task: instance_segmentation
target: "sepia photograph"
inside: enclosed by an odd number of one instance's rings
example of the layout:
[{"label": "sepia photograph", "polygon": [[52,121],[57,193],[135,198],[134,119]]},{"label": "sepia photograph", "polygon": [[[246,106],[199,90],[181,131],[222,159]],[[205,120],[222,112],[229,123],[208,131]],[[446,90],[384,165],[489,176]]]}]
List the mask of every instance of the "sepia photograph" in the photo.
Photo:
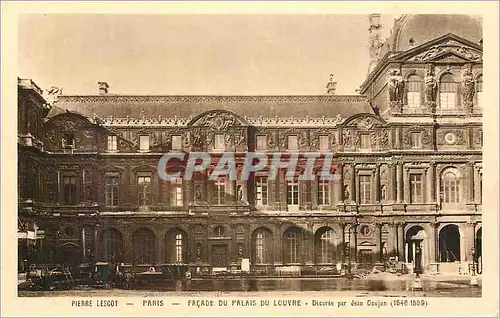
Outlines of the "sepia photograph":
[{"label": "sepia photograph", "polygon": [[61,299],[80,316],[85,308],[192,307],[205,316],[211,308],[238,307],[241,314],[253,308],[297,310],[348,307],[426,308],[433,298],[482,299],[484,272],[499,272],[482,259],[491,249],[483,248],[483,206],[483,114],[493,100],[483,96],[484,45],[485,20],[481,14],[385,12],[374,10],[348,14],[267,14],[39,13],[21,13],[17,22],[17,107],[10,105],[17,132],[17,152],[10,155],[17,167],[17,299],[27,301],[34,299]]}]

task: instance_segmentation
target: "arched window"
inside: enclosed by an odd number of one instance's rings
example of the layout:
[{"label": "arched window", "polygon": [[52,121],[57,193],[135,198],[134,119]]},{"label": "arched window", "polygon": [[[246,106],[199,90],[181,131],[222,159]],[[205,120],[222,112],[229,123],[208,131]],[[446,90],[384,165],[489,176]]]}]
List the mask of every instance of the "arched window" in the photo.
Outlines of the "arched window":
[{"label": "arched window", "polygon": [[460,203],[460,182],[459,178],[458,173],[455,169],[448,169],[443,172],[441,180],[441,189],[442,203]]},{"label": "arched window", "polygon": [[155,263],[155,250],[156,246],[155,241],[155,235],[151,230],[143,228],[136,231],[133,236],[133,248],[134,260],[135,264],[147,264],[149,265]]},{"label": "arched window", "polygon": [[302,232],[300,228],[296,227],[292,227],[285,232],[283,236],[284,244],[283,243],[284,249],[284,256],[283,258],[285,263],[301,263],[302,261],[301,249],[302,241]]},{"label": "arched window", "polygon": [[315,236],[315,254],[316,263],[332,263],[336,260],[336,255],[339,243],[333,229],[329,227],[325,227],[318,230]]},{"label": "arched window", "polygon": [[274,246],[273,239],[273,233],[267,228],[262,227],[255,230],[252,235],[252,244],[253,264],[271,264],[273,261],[273,250]]},{"label": "arched window", "polygon": [[113,262],[118,261],[123,251],[123,243],[122,234],[118,230],[110,228],[106,230],[102,233],[101,240],[101,254],[104,260],[112,261]]},{"label": "arched window", "polygon": [[414,75],[413,75],[408,78],[407,103],[408,107],[412,109],[419,108],[420,108],[421,104],[421,100],[422,82],[418,76]]},{"label": "arched window", "polygon": [[166,237],[166,259],[168,263],[188,263],[187,255],[188,247],[188,238],[186,233],[182,229],[176,228],[167,232]]},{"label": "arched window", "polygon": [[478,77],[476,81],[476,91],[477,105],[478,107],[482,107],[482,91],[483,91],[482,87],[483,83],[483,79],[482,75]]},{"label": "arched window", "polygon": [[446,74],[441,77],[439,85],[440,99],[440,109],[454,109],[456,106],[456,100],[457,84],[452,74]]}]

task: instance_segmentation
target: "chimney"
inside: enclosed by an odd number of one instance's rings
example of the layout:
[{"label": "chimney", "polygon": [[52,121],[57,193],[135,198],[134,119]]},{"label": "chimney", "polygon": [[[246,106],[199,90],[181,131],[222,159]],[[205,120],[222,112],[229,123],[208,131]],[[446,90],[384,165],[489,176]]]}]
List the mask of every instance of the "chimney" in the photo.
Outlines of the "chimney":
[{"label": "chimney", "polygon": [[327,85],[326,84],[327,94],[330,95],[335,95],[336,91],[337,82],[333,80],[333,74],[330,74],[330,79]]},{"label": "chimney", "polygon": [[369,42],[370,62],[369,67],[368,74],[372,72],[376,65],[379,59],[379,51],[383,43],[381,33],[382,26],[381,21],[381,14],[377,13],[369,14]]},{"label": "chimney", "polygon": [[99,90],[99,94],[102,95],[107,94],[108,92],[109,84],[108,86],[107,82],[98,82]]}]

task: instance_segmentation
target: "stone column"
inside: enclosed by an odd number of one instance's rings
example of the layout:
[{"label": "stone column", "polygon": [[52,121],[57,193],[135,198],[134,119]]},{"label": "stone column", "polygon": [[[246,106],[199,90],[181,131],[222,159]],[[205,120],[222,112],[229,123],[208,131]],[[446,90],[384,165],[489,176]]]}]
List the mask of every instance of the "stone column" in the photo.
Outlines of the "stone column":
[{"label": "stone column", "polygon": [[279,222],[276,226],[276,229],[274,233],[274,259],[275,265],[281,265],[283,264],[283,260],[282,255],[283,255],[282,250],[282,244],[281,229],[281,225]]},{"label": "stone column", "polygon": [[402,203],[403,197],[403,165],[402,163],[398,163],[397,166],[397,200],[396,198],[397,203]]},{"label": "stone column", "polygon": [[435,203],[434,189],[435,181],[434,173],[435,165],[432,161],[427,170],[427,185],[426,183],[427,191],[427,203]]},{"label": "stone column", "polygon": [[354,163],[351,165],[352,169],[351,182],[350,186],[351,190],[351,202],[355,203],[357,202],[356,187],[356,168]]},{"label": "stone column", "polygon": [[165,236],[164,233],[159,232],[157,234],[155,230],[155,234],[157,241],[156,247],[157,246],[156,256],[154,260],[155,265],[166,263],[166,256],[167,256],[165,252],[166,248]]},{"label": "stone column", "polygon": [[353,234],[352,232],[353,238],[353,244],[351,245],[353,249],[353,254],[352,252],[353,260],[354,262],[358,262],[358,258],[357,251],[358,253],[357,244],[358,246],[357,237],[357,232],[358,226],[356,225],[352,227]]},{"label": "stone column", "polygon": [[468,195],[467,202],[470,203],[474,203],[474,162],[469,162],[467,166],[467,171],[468,171],[467,175],[468,175],[467,189]]},{"label": "stone column", "polygon": [[389,199],[392,203],[397,201],[397,174],[396,165],[395,163],[391,163],[390,165],[389,163],[389,190],[388,188],[389,195]]},{"label": "stone column", "polygon": [[398,223],[397,226],[397,239],[398,251],[398,255],[399,261],[405,261],[405,248],[404,229],[404,224],[402,223]]},{"label": "stone column", "polygon": [[376,164],[375,172],[374,185],[375,185],[373,188],[374,195],[373,196],[374,200],[371,202],[376,203],[380,202],[380,164]]},{"label": "stone column", "polygon": [[437,229],[438,223],[432,221],[429,225],[429,259],[430,263],[434,263],[437,262]]},{"label": "stone column", "polygon": [[388,256],[391,257],[398,255],[398,244],[397,246],[398,240],[398,228],[397,224],[393,223],[388,223],[388,230],[389,228],[388,235],[388,243],[387,241],[388,247],[387,245],[388,252]]},{"label": "stone column", "polygon": [[126,229],[122,234],[124,253],[124,262],[127,263],[133,263],[134,259],[133,258],[133,240],[132,233],[128,230]]},{"label": "stone column", "polygon": [[465,223],[465,245],[466,251],[465,249],[465,254],[466,258],[461,261],[466,261],[470,263],[473,263],[472,250],[475,246],[475,229],[476,223],[470,221]]},{"label": "stone column", "polygon": [[313,228],[314,224],[313,222],[308,222],[307,225],[307,230],[305,244],[305,259],[306,265],[313,265],[314,263],[314,232]]},{"label": "stone column", "polygon": [[341,237],[340,238],[341,249],[341,253],[340,255],[342,263],[343,263],[346,261],[345,240],[345,234],[346,224],[344,223],[339,223],[340,233]]},{"label": "stone column", "polygon": [[460,233],[460,260],[461,262],[465,262],[467,259],[467,249],[468,249],[466,237],[467,235],[467,229],[465,224],[461,224],[459,225]]},{"label": "stone column", "polygon": [[334,180],[333,182],[333,186],[335,195],[335,204],[340,204],[344,201],[343,194],[343,164],[338,164],[336,174],[338,174],[338,180]]},{"label": "stone column", "polygon": [[[409,170],[407,167],[403,167],[403,201],[408,204],[411,200],[410,199],[410,190],[409,192],[410,186]],[[406,189],[407,189],[409,190],[405,190]]]},{"label": "stone column", "polygon": [[375,227],[376,245],[376,249],[375,254],[376,252],[375,258],[376,262],[381,262],[382,260],[382,234],[381,236],[382,223],[378,222],[376,224],[375,222]]}]

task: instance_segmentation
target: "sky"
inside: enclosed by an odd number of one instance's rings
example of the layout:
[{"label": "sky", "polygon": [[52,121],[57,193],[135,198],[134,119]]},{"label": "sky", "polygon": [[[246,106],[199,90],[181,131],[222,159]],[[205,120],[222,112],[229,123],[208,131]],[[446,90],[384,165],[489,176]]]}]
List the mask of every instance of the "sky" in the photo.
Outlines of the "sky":
[{"label": "sky", "polygon": [[[105,81],[110,85],[109,92],[119,94],[203,95],[312,95],[325,94],[325,87],[332,73],[337,83],[337,94],[354,94],[366,76],[369,62],[368,43],[368,15],[162,15],[88,14],[26,14],[20,16],[18,32],[18,73],[20,78],[30,78],[42,88],[61,87],[65,95],[86,95],[98,93],[97,81]],[[383,16],[384,36],[388,33],[395,16]]]}]

